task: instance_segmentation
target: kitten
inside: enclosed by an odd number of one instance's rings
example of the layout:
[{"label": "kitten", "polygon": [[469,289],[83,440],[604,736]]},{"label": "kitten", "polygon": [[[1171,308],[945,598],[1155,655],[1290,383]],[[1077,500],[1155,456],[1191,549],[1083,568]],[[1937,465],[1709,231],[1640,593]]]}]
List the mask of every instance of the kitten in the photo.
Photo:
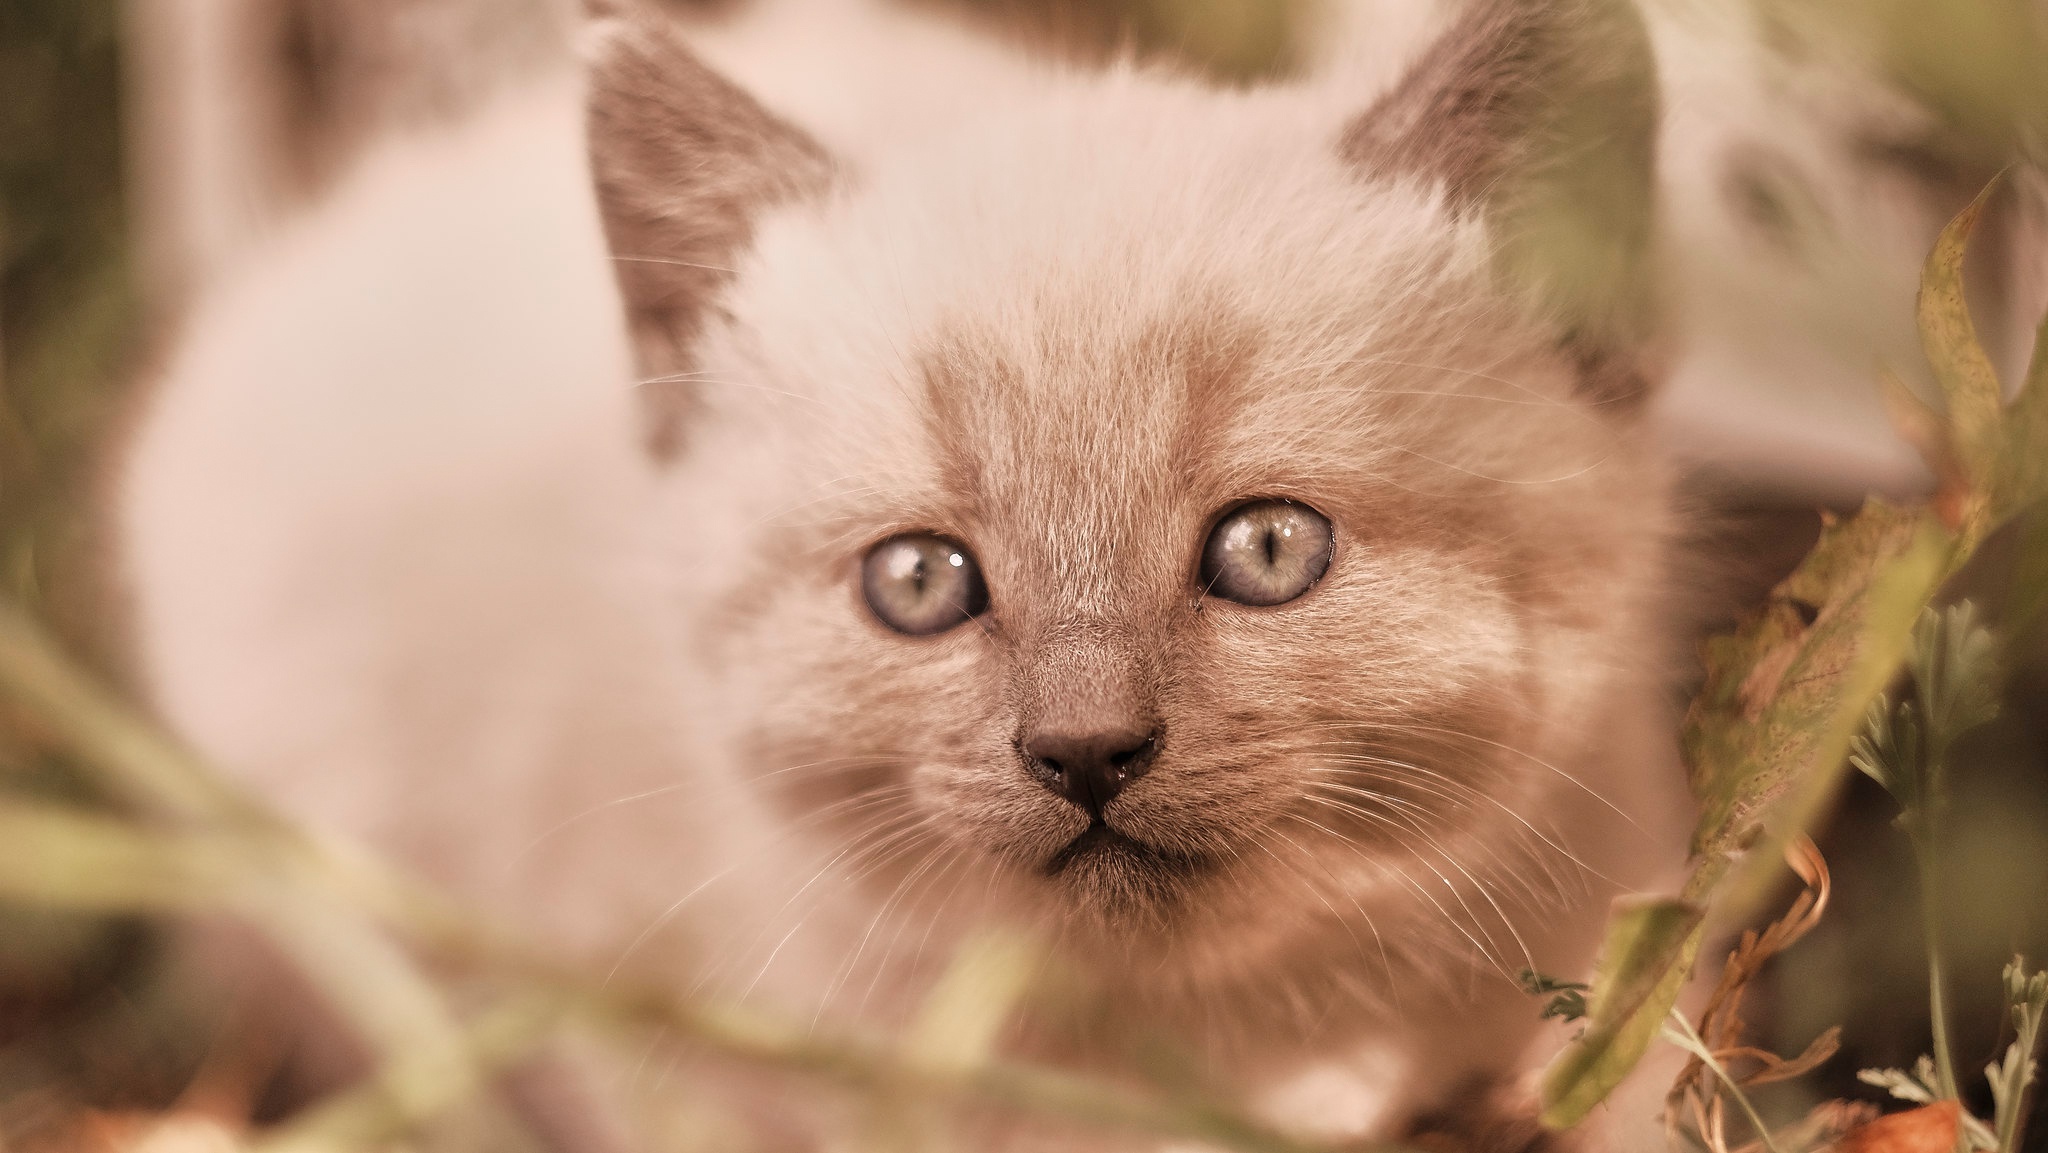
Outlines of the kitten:
[{"label": "kitten", "polygon": [[1287,1125],[1336,1137],[1396,1131],[1464,1085],[1510,1080],[1542,1057],[1537,1021],[1512,972],[1584,972],[1611,894],[1663,882],[1684,843],[1662,607],[1671,527],[1668,466],[1644,426],[1657,361],[1649,258],[1654,110],[1640,28],[1607,3],[1492,0],[1470,6],[1399,77],[1225,91],[1130,68],[1086,75],[1012,65],[903,133],[871,133],[894,105],[824,111],[810,132],[712,72],[658,19],[620,16],[592,30],[587,90],[552,76],[454,131],[396,140],[222,289],[169,363],[126,459],[120,517],[142,656],[158,706],[203,748],[292,811],[366,841],[601,964],[832,1019],[900,1024],[956,942],[993,927],[1042,941],[1057,976],[1017,1030],[1018,1049],[1113,1068],[1156,1035],[1191,1046],[1209,1075]]}]

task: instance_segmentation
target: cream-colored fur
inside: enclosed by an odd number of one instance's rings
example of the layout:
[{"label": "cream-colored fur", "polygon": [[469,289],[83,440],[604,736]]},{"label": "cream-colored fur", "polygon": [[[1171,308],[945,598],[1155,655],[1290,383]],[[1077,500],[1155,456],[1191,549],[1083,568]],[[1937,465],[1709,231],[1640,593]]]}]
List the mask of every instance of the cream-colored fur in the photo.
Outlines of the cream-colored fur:
[{"label": "cream-colored fur", "polygon": [[[540,835],[583,808],[674,780],[666,690],[625,554],[653,479],[640,456],[610,450],[633,431],[629,364],[582,167],[575,81],[561,75],[454,132],[396,142],[223,287],[145,398],[146,417],[125,461],[119,517],[143,655],[158,706],[209,753],[299,815],[399,854],[445,881],[592,949],[611,940],[624,910],[670,900],[668,882],[637,853],[610,853],[622,826]],[[621,811],[660,842],[659,805]]]},{"label": "cream-colored fur", "polygon": [[[1670,466],[1639,411],[1586,399],[1555,334],[1500,293],[1486,224],[1422,173],[1361,174],[1335,144],[1391,75],[1229,92],[1146,72],[1075,73],[1015,62],[954,32],[845,9],[798,30],[783,9],[701,40],[700,52],[833,157],[831,189],[764,205],[689,350],[692,403],[672,462],[640,452],[635,362],[587,176],[579,78],[549,72],[460,123],[388,140],[206,300],[152,393],[123,475],[117,512],[146,678],[162,713],[226,767],[302,818],[364,841],[588,958],[806,1016],[896,1025],[961,937],[988,924],[1035,932],[1054,949],[1066,1001],[1037,1004],[1018,1046],[1105,1064],[1148,1028],[1177,1035],[1217,1078],[1291,1126],[1340,1135],[1383,1130],[1472,1077],[1514,1077],[1546,1044],[1511,971],[1584,972],[1608,895],[1665,883],[1684,843],[1664,619]],[[1110,821],[1159,853],[1043,875],[1087,819],[1028,779],[1014,741],[1033,704],[1093,678],[1123,678],[1148,693],[1165,735],[1158,765],[1108,809]],[[1329,576],[1298,603],[1264,611],[1202,599],[1191,566],[1214,517],[1249,496],[1292,496],[1331,517],[1339,539]],[[858,561],[868,545],[902,529],[941,530],[971,546],[989,576],[991,614],[936,638],[888,634],[860,603]]]}]

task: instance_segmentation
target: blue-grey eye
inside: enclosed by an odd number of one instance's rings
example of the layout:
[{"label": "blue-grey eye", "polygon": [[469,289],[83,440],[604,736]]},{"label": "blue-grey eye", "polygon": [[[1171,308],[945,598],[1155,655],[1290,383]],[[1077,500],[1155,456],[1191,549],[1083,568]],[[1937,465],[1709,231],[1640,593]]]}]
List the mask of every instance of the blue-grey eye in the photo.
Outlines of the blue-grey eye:
[{"label": "blue-grey eye", "polygon": [[1284,500],[1262,500],[1236,507],[1220,519],[1212,530],[1203,550],[1200,577],[1204,593],[1247,605],[1268,606],[1290,602],[1306,592],[1328,569],[1334,550],[1333,528],[1327,518],[1308,506]]},{"label": "blue-grey eye", "polygon": [[988,596],[977,562],[964,546],[934,534],[912,533],[889,538],[872,547],[862,566],[862,584],[865,600],[878,619],[896,631],[912,635],[928,635],[946,631],[981,614],[988,608]]}]

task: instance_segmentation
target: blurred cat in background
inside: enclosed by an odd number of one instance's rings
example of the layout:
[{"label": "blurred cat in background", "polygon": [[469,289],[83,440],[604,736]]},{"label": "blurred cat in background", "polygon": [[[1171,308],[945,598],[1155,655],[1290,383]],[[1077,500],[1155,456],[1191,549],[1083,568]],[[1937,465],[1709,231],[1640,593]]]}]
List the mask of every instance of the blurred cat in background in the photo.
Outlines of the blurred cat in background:
[{"label": "blurred cat in background", "polygon": [[587,76],[541,52],[446,125],[393,132],[216,278],[166,363],[125,459],[117,513],[141,660],[158,707],[202,748],[293,813],[361,839],[601,964],[831,1020],[900,1023],[958,941],[994,926],[1041,941],[1055,975],[1011,1039],[1018,1049],[1113,1069],[1161,1034],[1191,1047],[1208,1075],[1285,1124],[1334,1137],[1427,1130],[1534,1068],[1545,1048],[1513,971],[1583,972],[1610,895],[1663,883],[1683,852],[1686,805],[1673,751],[1675,462],[1649,411],[1670,356],[1655,231],[1657,102],[1645,32],[1618,3],[1480,0],[1445,16],[1408,14],[1398,46],[1356,34],[1305,80],[1225,89],[1157,69],[1034,62],[933,19],[855,4],[770,5],[687,35],[663,14],[611,11],[583,32]]}]

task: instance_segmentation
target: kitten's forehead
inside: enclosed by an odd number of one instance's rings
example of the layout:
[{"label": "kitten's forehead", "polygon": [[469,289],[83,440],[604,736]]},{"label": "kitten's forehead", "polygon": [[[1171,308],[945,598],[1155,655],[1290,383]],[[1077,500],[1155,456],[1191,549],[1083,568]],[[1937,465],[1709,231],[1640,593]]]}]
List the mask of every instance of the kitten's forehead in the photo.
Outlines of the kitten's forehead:
[{"label": "kitten's forehead", "polygon": [[935,334],[920,356],[922,427],[936,464],[938,499],[963,523],[1004,541],[1005,561],[1053,582],[1080,609],[1127,594],[1131,578],[1158,580],[1182,560],[1166,542],[1207,503],[1216,484],[1214,455],[1203,451],[1211,422],[1245,378],[1249,337],[1222,317],[1120,318],[1068,314],[1021,335],[963,322]]},{"label": "kitten's forehead", "polygon": [[[961,533],[990,561],[1010,560],[1059,581],[1068,600],[1129,596],[1129,574],[1183,584],[1203,527],[1232,499],[1315,494],[1317,474],[1369,472],[1382,451],[1416,459],[1421,419],[1384,420],[1402,394],[1514,390],[1556,406],[1517,408],[1524,425],[1584,419],[1562,374],[1544,371],[1550,338],[1514,318],[1490,289],[1485,236],[1419,185],[1363,183],[1336,158],[1330,130],[1205,96],[1212,106],[1044,110],[957,150],[876,167],[830,203],[766,221],[755,256],[730,297],[735,323],[751,348],[735,371],[770,390],[730,394],[742,406],[788,390],[804,397],[778,435],[789,448],[786,467],[811,486],[853,477],[867,511],[896,517],[875,530],[922,526]],[[1470,411],[1480,425],[1498,418],[1499,405]],[[1203,134],[1187,132],[1187,117],[1208,113]],[[1432,419],[1467,416],[1439,406]]]}]

